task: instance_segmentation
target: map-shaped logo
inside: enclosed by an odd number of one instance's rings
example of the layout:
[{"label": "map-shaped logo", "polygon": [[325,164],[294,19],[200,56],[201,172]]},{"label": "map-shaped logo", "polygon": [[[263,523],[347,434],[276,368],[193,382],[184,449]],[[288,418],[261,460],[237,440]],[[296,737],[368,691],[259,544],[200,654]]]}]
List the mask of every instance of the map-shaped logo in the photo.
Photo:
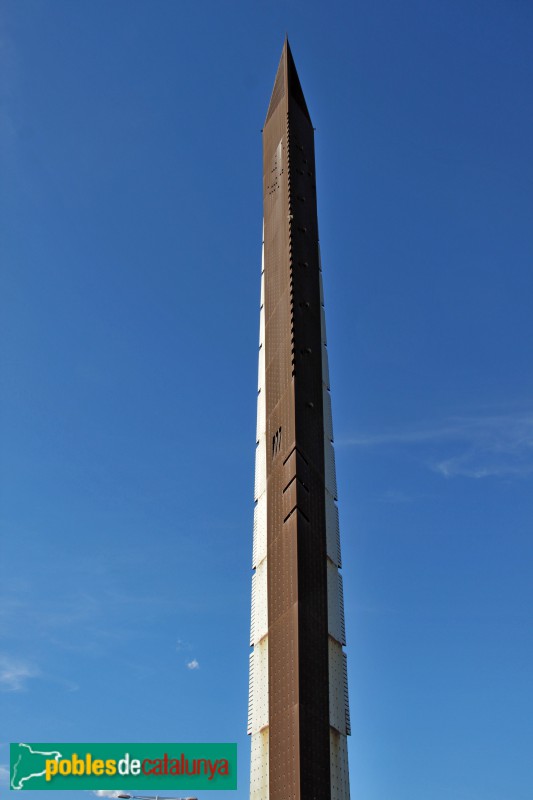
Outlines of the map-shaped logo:
[{"label": "map-shaped logo", "polygon": [[[58,761],[63,755],[57,751],[43,751],[35,750],[29,745],[22,742],[17,745],[12,745],[11,760],[12,764],[11,779],[11,788],[16,791],[32,787],[23,785],[35,778],[41,778],[45,776],[46,766],[46,761],[52,759]],[[14,748],[19,750],[15,753],[15,759],[13,752]]]}]

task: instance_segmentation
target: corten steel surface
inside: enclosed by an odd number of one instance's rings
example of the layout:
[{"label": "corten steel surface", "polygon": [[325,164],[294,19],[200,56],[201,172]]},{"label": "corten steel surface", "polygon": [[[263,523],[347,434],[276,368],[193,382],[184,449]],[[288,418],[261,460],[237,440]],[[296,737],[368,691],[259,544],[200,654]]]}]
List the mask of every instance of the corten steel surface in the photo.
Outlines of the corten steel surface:
[{"label": "corten steel surface", "polygon": [[330,735],[328,677],[328,631],[322,366],[320,282],[313,128],[287,41],[284,48],[263,133],[264,171],[264,247],[267,481],[268,616],[269,734],[269,797],[273,800],[330,799]]}]

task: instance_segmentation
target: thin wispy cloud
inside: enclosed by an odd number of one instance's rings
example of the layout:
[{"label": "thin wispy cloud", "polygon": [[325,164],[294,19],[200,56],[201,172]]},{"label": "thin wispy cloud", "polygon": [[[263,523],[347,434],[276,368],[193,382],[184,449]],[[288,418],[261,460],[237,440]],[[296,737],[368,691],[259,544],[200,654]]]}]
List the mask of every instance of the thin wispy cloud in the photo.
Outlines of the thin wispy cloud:
[{"label": "thin wispy cloud", "polygon": [[9,769],[7,765],[2,764],[0,767],[0,786],[9,786]]},{"label": "thin wispy cloud", "polygon": [[[162,614],[171,603],[163,596],[121,591],[111,587],[98,585],[98,591],[71,589],[70,585],[53,587],[43,598],[43,588],[36,579],[33,585],[24,586],[10,585],[9,580],[0,589],[0,634],[16,641],[23,641],[36,636],[65,651],[90,655],[100,655],[107,652],[121,642],[133,640],[142,635],[144,621],[158,611]],[[78,580],[75,571],[73,578],[71,573],[72,582]],[[36,601],[38,590],[41,594]]]},{"label": "thin wispy cloud", "polygon": [[0,691],[5,692],[18,692],[26,690],[30,679],[39,678],[41,683],[55,686],[67,693],[71,693],[79,691],[80,687],[78,683],[69,679],[65,678],[60,675],[50,674],[40,669],[33,663],[9,656],[4,654],[0,656]]},{"label": "thin wispy cloud", "polygon": [[176,643],[176,650],[177,652],[181,652],[191,650],[192,646],[190,643],[181,639],[178,639]]},{"label": "thin wispy cloud", "polygon": [[35,666],[27,662],[2,655],[0,658],[0,690],[10,692],[17,692],[25,689],[29,680],[38,676],[40,672]]},{"label": "thin wispy cloud", "polygon": [[200,667],[199,662],[195,659],[194,659],[187,663],[187,668],[190,670],[198,670]]},{"label": "thin wispy cloud", "polygon": [[120,794],[125,793],[120,790],[94,790],[92,793],[94,796],[108,798],[118,798]]},{"label": "thin wispy cloud", "polygon": [[457,476],[473,478],[525,476],[533,473],[533,414],[529,413],[470,417],[456,417],[445,420],[441,424],[416,427],[373,434],[361,434],[339,441],[340,445],[364,448],[391,447],[416,447],[431,446],[432,452],[425,460],[429,467],[446,478]]}]

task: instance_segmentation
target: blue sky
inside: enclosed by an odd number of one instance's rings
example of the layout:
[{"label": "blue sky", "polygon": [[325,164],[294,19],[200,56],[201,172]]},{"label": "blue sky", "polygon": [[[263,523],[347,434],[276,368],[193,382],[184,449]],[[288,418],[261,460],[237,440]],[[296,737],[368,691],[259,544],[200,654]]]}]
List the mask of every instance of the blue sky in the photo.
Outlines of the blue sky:
[{"label": "blue sky", "polygon": [[[247,797],[249,752],[246,730],[249,607],[262,198],[260,134],[286,30],[316,130],[317,181],[342,535],[352,723],[350,754],[352,796],[373,800],[530,800],[533,697],[532,479],[533,475],[532,273],[533,7],[522,0],[361,0],[353,3],[271,2],[4,0],[0,12],[1,439],[0,766],[8,763],[8,741],[238,741],[240,762],[239,800]],[[64,800],[90,796],[66,791]]]}]

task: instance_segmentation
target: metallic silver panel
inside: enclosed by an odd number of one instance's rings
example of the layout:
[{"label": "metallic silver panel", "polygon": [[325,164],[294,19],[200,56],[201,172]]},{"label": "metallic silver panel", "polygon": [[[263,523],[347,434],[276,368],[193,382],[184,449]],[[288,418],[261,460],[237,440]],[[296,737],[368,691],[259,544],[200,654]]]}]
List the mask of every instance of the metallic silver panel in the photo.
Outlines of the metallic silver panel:
[{"label": "metallic silver panel", "polygon": [[251,732],[256,732],[268,725],[268,637],[264,637],[261,641],[254,646],[251,660],[250,679],[250,703],[251,723],[250,721]]},{"label": "metallic silver panel", "polygon": [[329,696],[330,718],[330,725],[343,735],[347,735],[346,720],[345,666],[345,655],[340,644],[330,637],[328,642],[329,646]]},{"label": "metallic silver panel", "polygon": [[325,479],[327,491],[332,495],[335,500],[337,499],[337,489],[334,450],[331,441],[325,437]]},{"label": "metallic silver panel", "polygon": [[333,442],[334,439],[333,434],[333,429],[331,405],[331,399],[329,390],[323,385],[323,402],[324,424],[324,431],[326,438]]},{"label": "metallic silver panel", "polygon": [[257,502],[266,489],[266,436],[261,436],[256,448],[255,484],[254,491],[254,498]]},{"label": "metallic silver panel", "polygon": [[253,645],[257,644],[268,632],[268,614],[267,591],[267,560],[266,558],[258,564],[256,572],[253,576],[253,606],[252,610],[253,622],[253,639],[251,643]]},{"label": "metallic silver panel", "polygon": [[327,349],[327,345],[322,345],[322,377],[324,385],[330,390],[329,366]]},{"label": "metallic silver panel", "polygon": [[347,743],[347,738],[333,729],[330,729],[330,749],[331,771],[331,800],[349,800],[350,796]]},{"label": "metallic silver panel", "polygon": [[340,535],[339,528],[339,522],[338,509],[335,501],[331,494],[326,491],[326,525],[327,547],[327,556],[337,567],[341,567]]},{"label": "metallic silver panel", "polygon": [[328,560],[327,565],[328,605],[328,629],[329,635],[342,645],[346,644],[345,637],[345,632],[342,585],[342,577],[337,568],[332,562]]},{"label": "metallic silver panel", "polygon": [[254,509],[253,536],[253,543],[252,566],[255,569],[260,562],[267,557],[267,506],[266,493],[264,492],[258,500]]},{"label": "metallic silver panel", "polygon": [[269,732],[268,727],[251,735],[251,759],[250,782],[250,800],[268,800],[269,794]]}]

